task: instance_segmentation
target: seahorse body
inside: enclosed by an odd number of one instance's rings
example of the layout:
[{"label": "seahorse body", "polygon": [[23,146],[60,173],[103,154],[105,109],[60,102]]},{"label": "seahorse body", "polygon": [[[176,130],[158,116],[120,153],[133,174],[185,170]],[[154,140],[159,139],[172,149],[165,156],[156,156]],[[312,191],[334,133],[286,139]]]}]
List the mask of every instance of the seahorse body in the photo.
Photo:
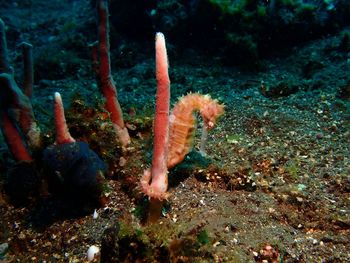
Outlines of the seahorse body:
[{"label": "seahorse body", "polygon": [[198,110],[204,121],[204,124],[207,129],[212,129],[214,126],[218,117],[224,113],[224,106],[220,104],[215,100],[214,100],[208,95],[204,95],[195,93],[193,94],[189,94],[181,98],[174,107],[170,117],[169,137],[168,160],[167,168],[171,168],[182,161],[190,150],[192,146],[193,136],[194,136],[196,120],[193,113]]}]

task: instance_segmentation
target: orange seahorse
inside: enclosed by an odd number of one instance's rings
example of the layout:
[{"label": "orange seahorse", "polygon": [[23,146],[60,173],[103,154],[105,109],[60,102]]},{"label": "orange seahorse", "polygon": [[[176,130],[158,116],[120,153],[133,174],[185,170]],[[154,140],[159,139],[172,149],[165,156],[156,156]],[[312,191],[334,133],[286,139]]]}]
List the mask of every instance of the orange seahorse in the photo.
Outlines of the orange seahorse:
[{"label": "orange seahorse", "polygon": [[199,112],[204,122],[205,128],[209,130],[215,126],[216,120],[218,117],[224,113],[224,105],[219,104],[217,100],[212,99],[209,95],[204,95],[196,93],[192,93],[180,98],[180,99],[173,109],[169,119],[170,123],[169,130],[169,140],[167,164],[168,168],[172,168],[183,160],[192,147],[193,137],[195,131],[196,121],[194,114],[195,110]]}]

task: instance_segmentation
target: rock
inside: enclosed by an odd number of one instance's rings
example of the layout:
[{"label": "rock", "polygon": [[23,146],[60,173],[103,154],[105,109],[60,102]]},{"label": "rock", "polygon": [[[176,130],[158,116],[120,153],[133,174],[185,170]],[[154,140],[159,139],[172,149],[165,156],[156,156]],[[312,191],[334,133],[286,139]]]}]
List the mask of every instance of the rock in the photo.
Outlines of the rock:
[{"label": "rock", "polygon": [[0,259],[4,258],[2,257],[5,256],[8,251],[9,247],[9,244],[7,243],[3,243],[1,244],[0,245]]},{"label": "rock", "polygon": [[118,235],[120,228],[118,221],[115,225],[106,229],[103,234],[101,244],[101,263],[106,262],[118,262],[119,258],[119,252]]},{"label": "rock", "polygon": [[263,96],[270,98],[275,98],[288,96],[297,92],[298,92],[299,88],[297,85],[290,83],[289,83],[285,81],[281,81],[275,85],[269,85],[265,83],[262,83],[260,87],[260,90]]},{"label": "rock", "polygon": [[40,180],[39,175],[36,170],[34,164],[30,162],[20,162],[13,167],[9,172],[5,184],[5,189],[11,200],[15,205],[25,205],[29,203],[38,196],[40,185]]}]

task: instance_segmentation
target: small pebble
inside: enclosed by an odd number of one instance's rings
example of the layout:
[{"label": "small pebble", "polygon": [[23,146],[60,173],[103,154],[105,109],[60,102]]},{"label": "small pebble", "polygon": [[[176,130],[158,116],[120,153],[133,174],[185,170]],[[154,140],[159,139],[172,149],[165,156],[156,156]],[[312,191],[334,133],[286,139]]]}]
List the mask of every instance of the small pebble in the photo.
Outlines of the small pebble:
[{"label": "small pebble", "polygon": [[7,243],[4,243],[0,244],[0,255],[5,255],[7,253],[9,246],[9,244]]},{"label": "small pebble", "polygon": [[93,215],[93,219],[97,219],[98,218],[98,214],[95,208]]},{"label": "small pebble", "polygon": [[120,157],[119,162],[119,164],[121,167],[125,166],[126,162],[127,162],[125,158],[124,157]]},{"label": "small pebble", "polygon": [[98,247],[94,245],[90,246],[87,252],[87,259],[89,262],[93,261],[96,256],[99,256],[97,255],[101,252],[100,251],[99,247]]},{"label": "small pebble", "polygon": [[214,243],[213,246],[214,248],[218,246],[219,244],[220,246],[220,242],[218,241]]},{"label": "small pebble", "polygon": [[323,134],[322,133],[318,133],[317,135],[316,133],[316,138],[318,139],[322,139],[323,138]]}]

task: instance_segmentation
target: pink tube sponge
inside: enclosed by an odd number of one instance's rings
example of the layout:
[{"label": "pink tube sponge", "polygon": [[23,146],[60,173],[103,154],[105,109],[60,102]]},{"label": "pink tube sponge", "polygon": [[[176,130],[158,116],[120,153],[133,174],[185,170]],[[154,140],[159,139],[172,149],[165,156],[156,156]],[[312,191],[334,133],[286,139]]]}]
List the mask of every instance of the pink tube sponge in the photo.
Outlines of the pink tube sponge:
[{"label": "pink tube sponge", "polygon": [[169,122],[170,88],[170,81],[168,73],[168,62],[165,41],[164,35],[161,33],[157,33],[155,46],[156,50],[156,74],[157,84],[156,107],[156,112],[154,126],[154,146],[152,164],[151,170],[146,170],[141,180],[141,184],[143,192],[150,197],[161,200],[166,199],[168,195],[166,192],[168,187],[167,155],[168,149]]}]

